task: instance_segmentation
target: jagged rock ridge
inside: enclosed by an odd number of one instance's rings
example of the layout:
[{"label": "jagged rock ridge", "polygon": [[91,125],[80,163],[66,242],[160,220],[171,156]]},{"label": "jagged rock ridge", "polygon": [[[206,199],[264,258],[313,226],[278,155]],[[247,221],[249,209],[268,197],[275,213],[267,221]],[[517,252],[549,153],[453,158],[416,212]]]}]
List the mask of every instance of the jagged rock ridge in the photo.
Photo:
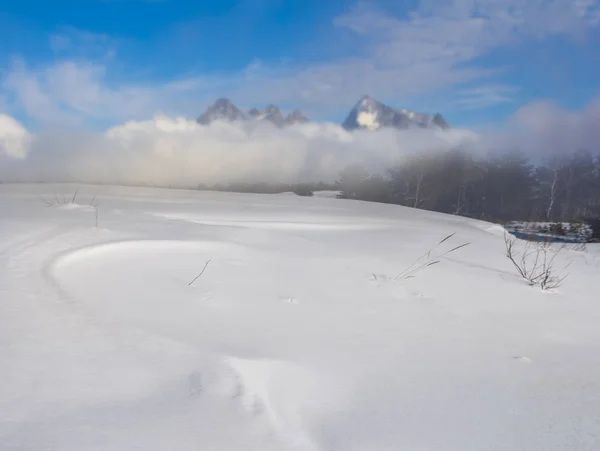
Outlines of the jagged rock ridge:
[{"label": "jagged rock ridge", "polygon": [[[350,131],[359,129],[375,131],[382,128],[391,127],[399,129],[419,128],[432,129],[446,129],[450,127],[440,113],[432,115],[401,109],[395,109],[365,95],[351,111],[341,126]],[[196,121],[201,124],[207,125],[217,120],[234,121],[268,121],[280,128],[310,121],[299,110],[295,110],[285,118],[279,108],[274,105],[269,105],[263,111],[253,107],[245,114],[228,99],[221,98],[208,108]]]},{"label": "jagged rock ridge", "polygon": [[265,120],[270,122],[280,128],[298,123],[304,123],[309,121],[300,111],[296,110],[291,113],[285,118],[278,107],[274,105],[269,105],[262,111],[255,108],[250,109],[246,114],[234,105],[229,99],[221,98],[208,108],[197,120],[198,124],[207,125],[217,120],[230,121],[228,122],[250,120],[261,121]]}]

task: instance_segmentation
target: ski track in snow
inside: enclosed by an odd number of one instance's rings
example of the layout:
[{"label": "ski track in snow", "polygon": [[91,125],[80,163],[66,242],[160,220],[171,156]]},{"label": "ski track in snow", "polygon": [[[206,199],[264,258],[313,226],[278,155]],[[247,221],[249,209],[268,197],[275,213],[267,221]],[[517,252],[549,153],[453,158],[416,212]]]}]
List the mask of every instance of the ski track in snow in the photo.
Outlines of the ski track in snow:
[{"label": "ski track in snow", "polygon": [[[561,289],[545,294],[517,279],[503,255],[502,229],[486,223],[398,207],[337,200],[89,186],[80,187],[76,206],[46,207],[37,196],[72,195],[73,187],[62,185],[0,185],[0,376],[0,450],[196,450],[200,449],[315,450],[461,450],[600,450],[600,306],[597,299],[600,251],[592,245],[585,254],[568,250],[559,259],[571,274]],[[442,238],[456,231],[452,243],[472,242],[459,253],[401,283],[394,277]],[[100,200],[98,229],[94,227],[95,211],[85,204],[95,196]],[[190,286],[209,259],[204,273]]]}]

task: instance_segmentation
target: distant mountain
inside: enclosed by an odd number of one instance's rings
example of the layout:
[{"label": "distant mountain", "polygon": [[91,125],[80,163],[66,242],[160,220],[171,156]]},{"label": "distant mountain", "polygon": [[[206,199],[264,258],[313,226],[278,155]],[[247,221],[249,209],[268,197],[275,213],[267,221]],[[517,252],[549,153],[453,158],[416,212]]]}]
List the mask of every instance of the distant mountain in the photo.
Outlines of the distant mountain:
[{"label": "distant mountain", "polygon": [[246,120],[246,115],[240,110],[228,99],[224,98],[219,98],[213,105],[209,106],[205,112],[197,119],[198,124],[207,125],[216,120],[237,121]]},{"label": "distant mountain", "polygon": [[433,116],[432,123],[436,125],[442,129],[446,129],[450,128],[449,124],[448,124],[440,113],[437,113]]},{"label": "distant mountain", "polygon": [[355,105],[342,125],[347,130],[354,130],[358,129],[371,130],[376,130],[387,127],[393,127],[399,129],[417,128],[438,129],[445,129],[449,127],[443,117],[439,114],[432,116],[427,114],[410,111],[405,109],[399,110],[394,109],[366,95]]},{"label": "distant mountain", "polygon": [[287,116],[284,122],[288,125],[292,125],[298,123],[304,123],[309,122],[309,119],[302,114],[299,110],[295,110]]},{"label": "distant mountain", "polygon": [[262,115],[261,111],[256,108],[253,108],[249,110],[248,115],[251,119],[255,119],[258,120],[262,119]]},{"label": "distant mountain", "polygon": [[278,127],[283,127],[285,124],[285,120],[279,108],[273,105],[269,105],[264,111],[260,111],[254,108],[249,111],[249,115],[251,119],[258,120],[265,120],[269,121]]},{"label": "distant mountain", "polygon": [[278,107],[274,105],[269,105],[263,111],[253,108],[245,114],[232,103],[229,99],[221,98],[216,101],[213,105],[209,106],[205,112],[196,121],[203,125],[207,125],[216,120],[235,121],[243,121],[250,120],[261,121],[265,120],[270,122],[280,128],[298,123],[308,122],[308,119],[298,110],[294,111],[285,118]]},{"label": "distant mountain", "polygon": [[[377,130],[381,128],[391,127],[399,129],[417,128],[434,129],[446,129],[450,127],[440,114],[431,115],[410,111],[405,109],[397,110],[369,97],[365,96],[355,105],[342,125],[345,129],[350,131],[359,129],[368,130]],[[263,110],[253,108],[245,113],[234,105],[229,99],[220,98],[203,113],[197,120],[198,124],[207,125],[217,120],[231,121],[269,121],[277,127],[281,128],[295,124],[310,122],[299,110],[292,111],[285,119],[279,108],[274,105],[269,105]]]}]

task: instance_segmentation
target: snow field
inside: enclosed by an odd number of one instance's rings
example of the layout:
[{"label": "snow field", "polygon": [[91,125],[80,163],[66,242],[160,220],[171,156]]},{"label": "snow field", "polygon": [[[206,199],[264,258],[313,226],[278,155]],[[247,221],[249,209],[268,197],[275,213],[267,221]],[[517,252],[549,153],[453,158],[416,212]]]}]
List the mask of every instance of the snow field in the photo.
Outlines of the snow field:
[{"label": "snow field", "polygon": [[[570,273],[562,288],[544,293],[519,279],[504,255],[503,230],[488,223],[398,207],[332,199],[111,187],[81,186],[76,203],[49,208],[37,196],[71,195],[76,187],[64,185],[0,185],[0,442],[0,450],[58,449],[63,450],[369,450],[596,450],[600,448],[600,344],[598,286],[600,253],[596,245],[583,252],[565,251],[556,266]],[[394,278],[451,232],[456,234],[434,252],[471,243],[404,281]],[[98,199],[99,225],[95,227],[94,195]],[[204,273],[190,286],[209,260]]]}]

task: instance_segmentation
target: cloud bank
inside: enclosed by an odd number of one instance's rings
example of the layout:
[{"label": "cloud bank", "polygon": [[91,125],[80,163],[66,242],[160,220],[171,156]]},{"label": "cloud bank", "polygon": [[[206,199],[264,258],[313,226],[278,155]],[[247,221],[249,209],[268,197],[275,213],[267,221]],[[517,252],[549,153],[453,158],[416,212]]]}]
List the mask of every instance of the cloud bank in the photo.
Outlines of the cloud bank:
[{"label": "cloud bank", "polygon": [[24,159],[29,151],[32,139],[31,135],[28,132],[20,123],[13,118],[4,114],[0,114],[0,158],[2,156],[13,159]]},{"label": "cloud bank", "polygon": [[595,153],[600,152],[600,96],[579,112],[563,110],[550,103],[538,102],[522,108],[512,117],[509,127],[501,132],[477,133],[468,130],[452,129],[448,131],[416,130],[382,130],[378,132],[348,132],[336,124],[328,123],[299,124],[285,129],[277,129],[269,123],[236,123],[216,122],[206,127],[184,118],[158,116],[148,121],[129,121],[100,133],[81,132],[70,129],[55,129],[32,135],[12,117],[0,114],[0,178],[4,181],[60,181],[189,187],[204,184],[247,182],[299,183],[336,180],[341,169],[350,164],[358,163],[375,172],[384,170],[409,155],[430,151],[442,151],[458,147],[478,152],[519,149],[538,160],[585,149]]},{"label": "cloud bank", "polygon": [[512,118],[512,125],[518,133],[521,147],[527,150],[530,154],[551,157],[575,152],[579,150],[587,150],[595,154],[600,154],[600,96],[596,96],[582,111],[571,111],[562,109],[553,102],[541,101],[520,108]]},{"label": "cloud bank", "polygon": [[147,121],[131,121],[109,129],[103,133],[83,133],[66,129],[49,131],[34,136],[30,135],[13,119],[6,117],[0,136],[0,148],[4,149],[0,176],[5,181],[72,181],[92,183],[143,184],[192,187],[202,183],[207,184],[243,182],[296,183],[323,181],[333,182],[346,165],[359,162],[374,171],[382,170],[408,154],[433,149],[446,149],[460,145],[470,145],[478,139],[475,134],[466,130],[438,131],[415,130],[405,131],[386,130],[378,133],[360,132],[349,133],[339,126],[331,123],[316,123],[300,124],[284,129],[277,129],[269,123],[233,123],[217,122],[204,127],[184,118],[159,117]]}]

